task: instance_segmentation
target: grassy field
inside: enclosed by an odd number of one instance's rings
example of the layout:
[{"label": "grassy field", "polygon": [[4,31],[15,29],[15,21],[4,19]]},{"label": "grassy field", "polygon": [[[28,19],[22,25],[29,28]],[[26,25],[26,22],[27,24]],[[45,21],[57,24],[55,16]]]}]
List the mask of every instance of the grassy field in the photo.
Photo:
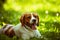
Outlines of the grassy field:
[{"label": "grassy field", "polygon": [[[42,36],[40,36],[42,37],[38,39],[36,38],[32,38],[29,40],[60,40],[60,0],[0,0],[0,28],[5,24],[10,24],[15,25],[19,23],[20,22],[20,18],[23,13],[26,12],[37,12],[37,14],[38,14],[40,19],[39,20],[39,26],[37,28],[40,32]],[[0,40],[17,40],[17,38],[16,37],[10,38],[4,35],[0,35]],[[22,40],[21,38],[20,40]]]}]

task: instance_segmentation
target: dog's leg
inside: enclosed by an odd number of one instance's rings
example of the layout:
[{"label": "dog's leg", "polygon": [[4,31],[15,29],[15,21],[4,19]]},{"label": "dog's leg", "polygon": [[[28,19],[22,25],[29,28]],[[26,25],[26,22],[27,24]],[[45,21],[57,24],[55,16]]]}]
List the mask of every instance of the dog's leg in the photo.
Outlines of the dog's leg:
[{"label": "dog's leg", "polygon": [[41,36],[40,32],[38,30],[34,30],[34,34],[36,38],[40,38]]}]

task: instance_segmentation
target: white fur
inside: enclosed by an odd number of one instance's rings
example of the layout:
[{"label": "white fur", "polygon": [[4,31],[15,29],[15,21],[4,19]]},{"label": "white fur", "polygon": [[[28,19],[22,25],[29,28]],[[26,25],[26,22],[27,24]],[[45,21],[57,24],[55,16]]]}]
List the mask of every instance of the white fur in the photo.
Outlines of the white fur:
[{"label": "white fur", "polygon": [[[37,30],[31,30],[33,29],[30,30],[26,29],[26,28],[21,26],[21,23],[20,23],[13,28],[15,32],[16,36],[20,37],[21,36],[23,40],[27,40],[28,38],[28,40],[32,37],[35,37],[40,38],[41,35],[39,31]],[[27,25],[26,27],[28,27]],[[23,34],[20,34],[21,33]]]},{"label": "white fur", "polygon": [[4,29],[3,33],[4,32],[10,27],[14,25],[7,25],[8,26]]},{"label": "white fur", "polygon": [[31,18],[30,23],[33,23],[33,19],[36,19],[36,24],[38,21],[31,13]]}]

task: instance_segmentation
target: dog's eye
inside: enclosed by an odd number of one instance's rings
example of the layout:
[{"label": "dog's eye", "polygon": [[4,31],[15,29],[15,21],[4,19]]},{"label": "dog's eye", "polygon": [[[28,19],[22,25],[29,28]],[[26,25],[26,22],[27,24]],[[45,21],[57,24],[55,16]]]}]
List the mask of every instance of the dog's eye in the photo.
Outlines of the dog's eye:
[{"label": "dog's eye", "polygon": [[38,16],[33,16],[36,18]]}]

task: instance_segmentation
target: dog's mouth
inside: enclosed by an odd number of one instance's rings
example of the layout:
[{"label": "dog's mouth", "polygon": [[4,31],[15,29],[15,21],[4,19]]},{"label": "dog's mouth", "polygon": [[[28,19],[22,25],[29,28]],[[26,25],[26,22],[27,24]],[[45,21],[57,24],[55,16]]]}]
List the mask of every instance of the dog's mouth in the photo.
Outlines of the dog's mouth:
[{"label": "dog's mouth", "polygon": [[35,23],[33,23],[31,24],[27,22],[27,24],[26,24],[30,29],[34,30],[38,29],[36,28],[37,24]]},{"label": "dog's mouth", "polygon": [[31,27],[32,30],[36,30],[36,24],[32,24]]}]

